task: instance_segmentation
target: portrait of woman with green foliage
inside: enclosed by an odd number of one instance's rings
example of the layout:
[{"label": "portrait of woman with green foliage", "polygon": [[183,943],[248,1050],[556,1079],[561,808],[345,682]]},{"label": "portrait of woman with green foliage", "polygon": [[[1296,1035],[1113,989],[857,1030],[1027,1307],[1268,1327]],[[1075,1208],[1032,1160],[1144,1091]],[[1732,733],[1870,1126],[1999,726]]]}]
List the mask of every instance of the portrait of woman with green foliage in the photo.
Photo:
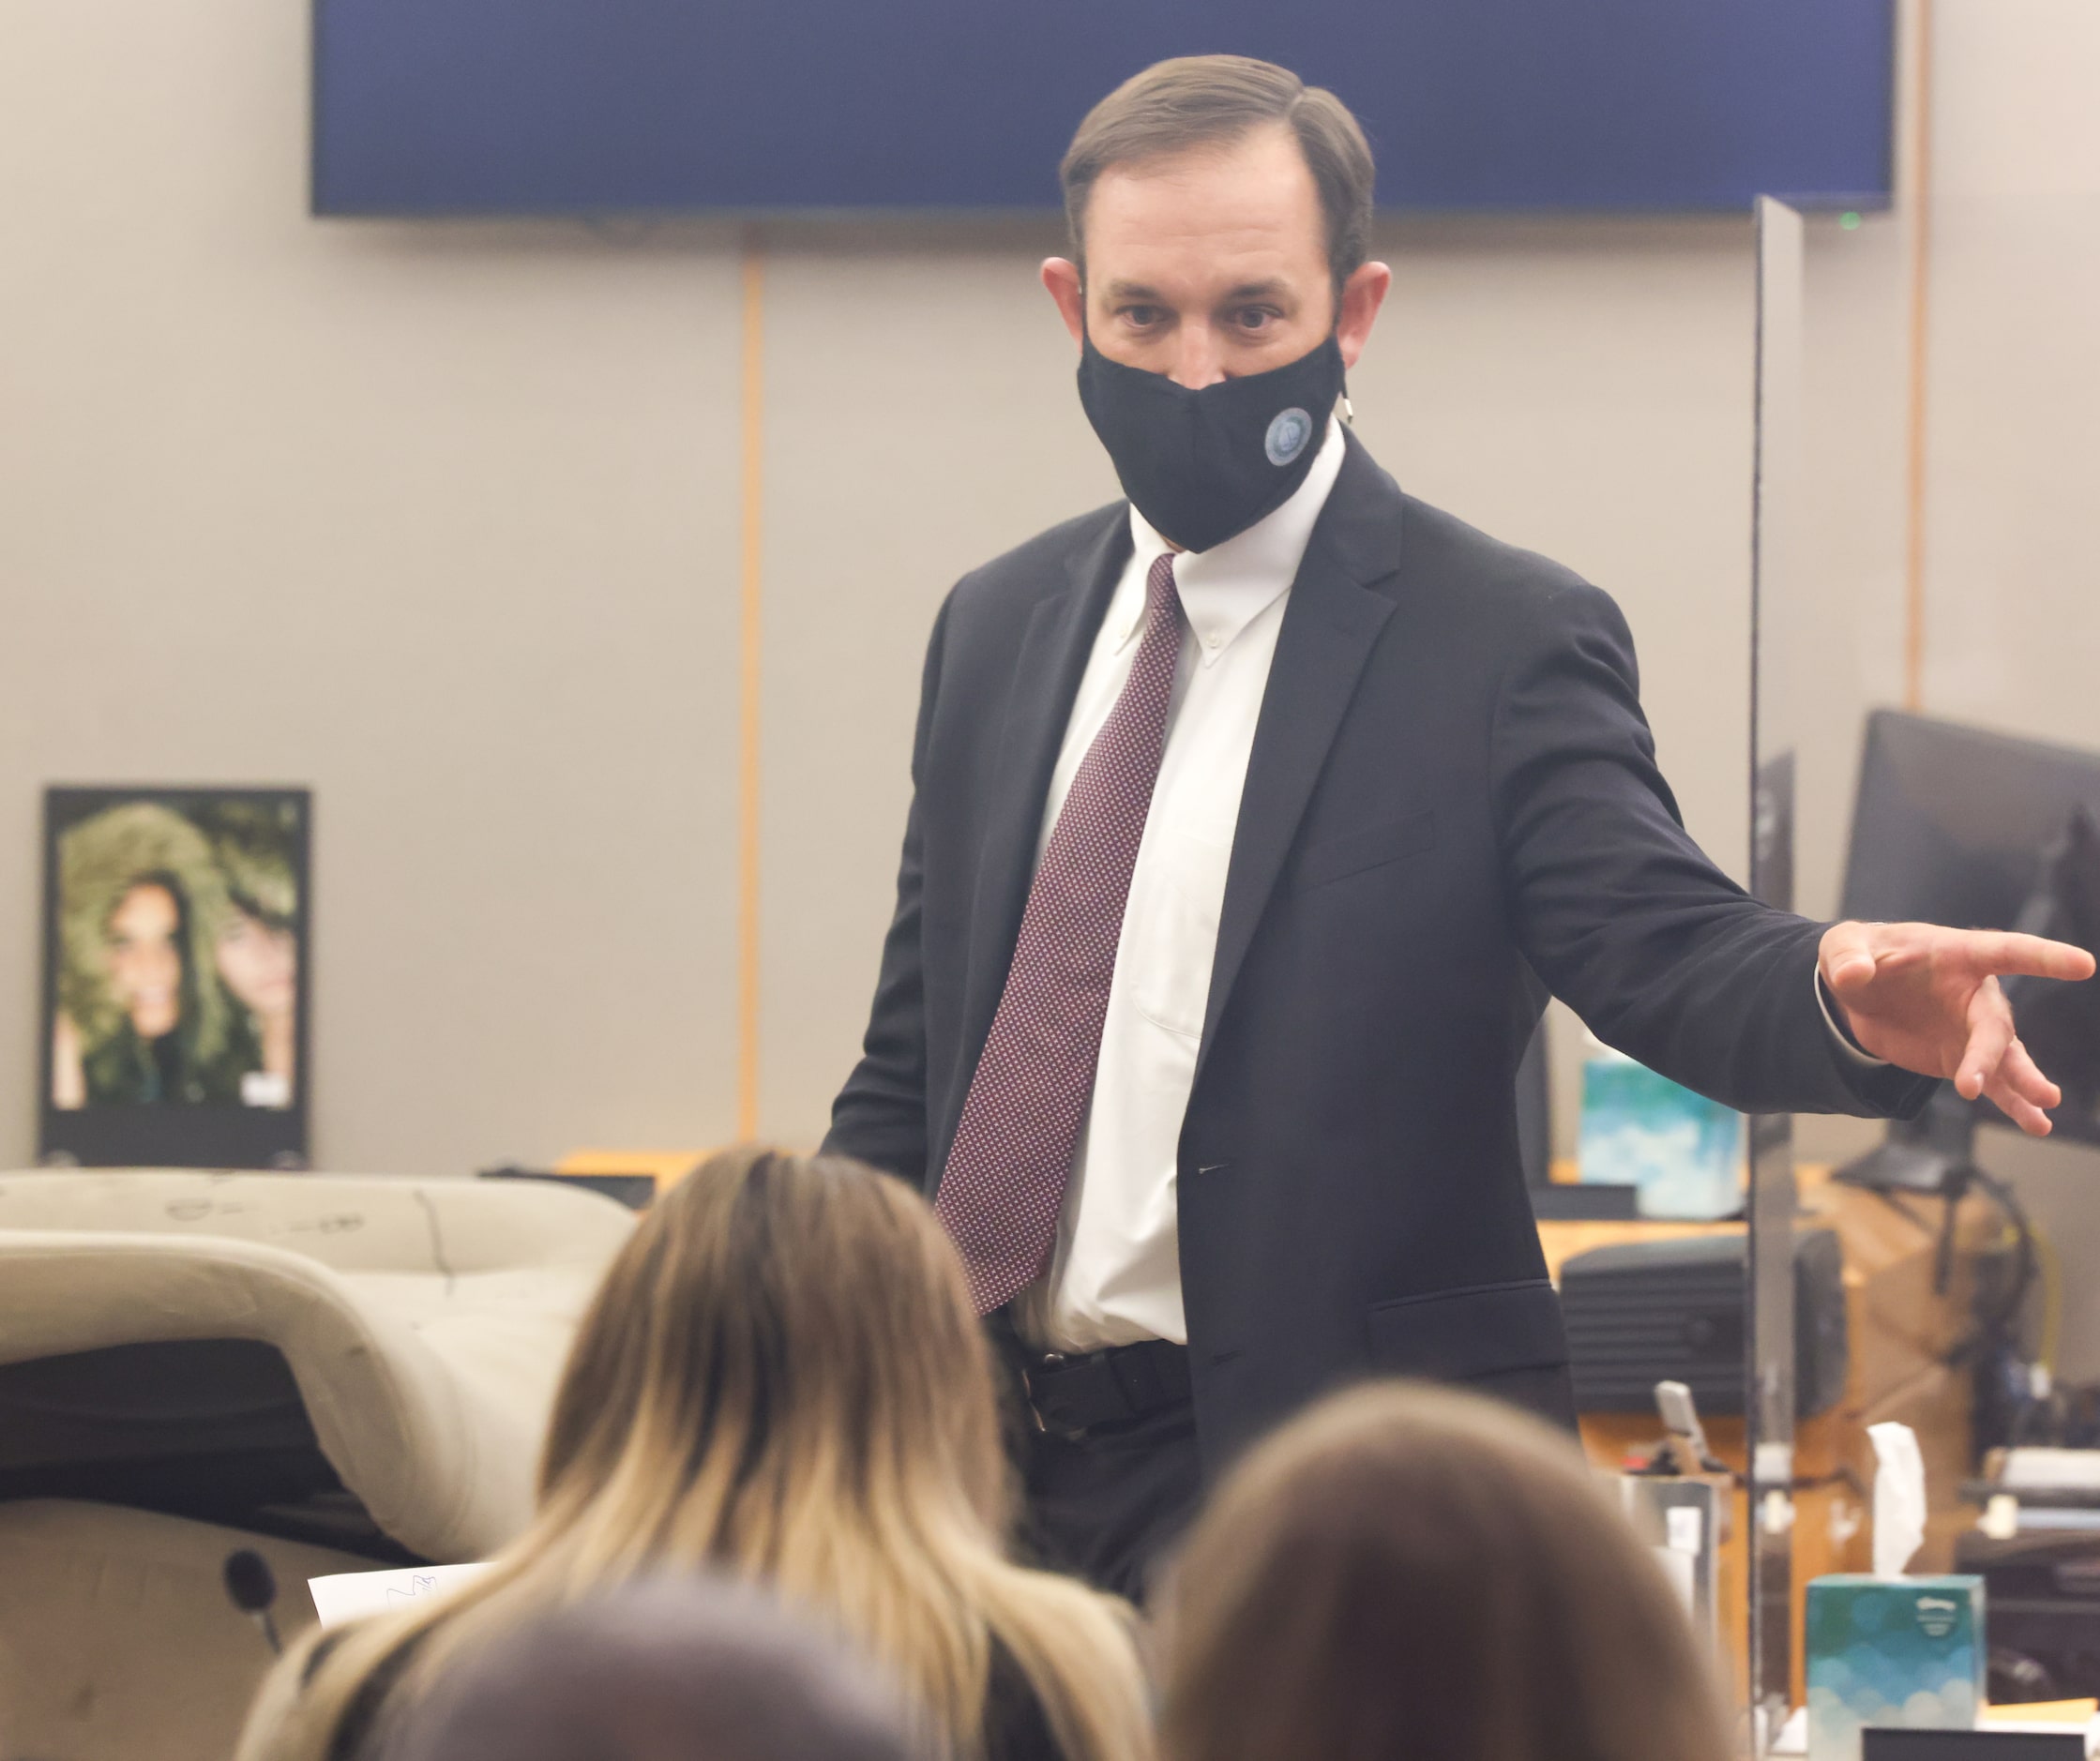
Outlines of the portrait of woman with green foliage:
[{"label": "portrait of woman with green foliage", "polygon": [[134,800],[102,807],[59,831],[56,850],[55,1007],[53,1023],[52,1102],[58,1108],[148,1104],[290,1104],[295,1040],[297,884],[282,813],[275,805],[231,797],[201,800],[190,812],[160,800]]}]

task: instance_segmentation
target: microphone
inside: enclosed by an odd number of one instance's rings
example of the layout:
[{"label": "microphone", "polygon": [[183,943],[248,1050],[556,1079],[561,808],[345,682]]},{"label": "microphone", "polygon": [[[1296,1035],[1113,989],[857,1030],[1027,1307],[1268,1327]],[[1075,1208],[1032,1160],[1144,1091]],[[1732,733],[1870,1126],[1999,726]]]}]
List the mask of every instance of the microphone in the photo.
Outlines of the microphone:
[{"label": "microphone", "polygon": [[221,1571],[227,1594],[235,1607],[255,1620],[273,1654],[281,1655],[282,1648],[270,1610],[277,1597],[277,1586],[273,1572],[265,1558],[256,1550],[242,1548],[228,1555]]}]

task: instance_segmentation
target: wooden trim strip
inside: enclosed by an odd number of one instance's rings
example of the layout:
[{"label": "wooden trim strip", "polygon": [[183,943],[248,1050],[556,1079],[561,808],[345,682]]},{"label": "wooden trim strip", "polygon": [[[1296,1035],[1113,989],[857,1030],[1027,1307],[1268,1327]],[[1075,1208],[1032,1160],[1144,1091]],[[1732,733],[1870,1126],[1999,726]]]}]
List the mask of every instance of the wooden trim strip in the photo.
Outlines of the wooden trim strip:
[{"label": "wooden trim strip", "polygon": [[740,577],[737,1036],[737,1136],[746,1141],[758,1136],[760,1108],[761,1006],[761,765],[763,646],[763,248],[756,226],[745,231],[742,252]]},{"label": "wooden trim strip", "polygon": [[1932,184],[1932,0],[1915,0],[1911,12],[1915,36],[1910,111],[1911,149],[1910,212],[1910,286],[1907,446],[1904,649],[1904,708],[1915,714],[1923,708],[1926,644],[1926,518],[1927,462],[1927,389]]}]

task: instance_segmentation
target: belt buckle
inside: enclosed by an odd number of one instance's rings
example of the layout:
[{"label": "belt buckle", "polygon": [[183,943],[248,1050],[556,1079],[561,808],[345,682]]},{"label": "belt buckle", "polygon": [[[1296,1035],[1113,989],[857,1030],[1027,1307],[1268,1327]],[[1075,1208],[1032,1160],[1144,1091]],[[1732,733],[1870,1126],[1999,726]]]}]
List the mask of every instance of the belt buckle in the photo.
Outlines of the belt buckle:
[{"label": "belt buckle", "polygon": [[1075,1430],[1063,1426],[1053,1428],[1037,1404],[1034,1377],[1036,1371],[1063,1367],[1070,1361],[1064,1353],[1044,1353],[1039,1362],[1022,1369],[1022,1381],[1031,1418],[1038,1434],[1057,1436],[1067,1440],[1072,1440],[1085,1436],[1084,1429]]}]

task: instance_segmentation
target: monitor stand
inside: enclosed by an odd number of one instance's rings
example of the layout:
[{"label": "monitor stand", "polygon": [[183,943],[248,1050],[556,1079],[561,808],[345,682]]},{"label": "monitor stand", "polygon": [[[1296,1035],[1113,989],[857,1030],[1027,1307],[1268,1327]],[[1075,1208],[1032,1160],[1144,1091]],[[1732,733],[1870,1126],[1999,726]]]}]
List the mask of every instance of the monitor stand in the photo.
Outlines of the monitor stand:
[{"label": "monitor stand", "polygon": [[2026,1224],[2009,1192],[1977,1167],[1972,1154],[1979,1106],[1963,1100],[1950,1082],[1941,1082],[1917,1121],[1891,1122],[1885,1140],[1878,1149],[1836,1170],[1834,1179],[1881,1193],[1907,1192],[1941,1198],[1943,1210],[1935,1250],[1933,1288],[1935,1295],[1944,1295],[1952,1273],[1957,1211],[1973,1184],[1982,1184],[1994,1195],[2025,1238]]},{"label": "monitor stand", "polygon": [[1965,1186],[1974,1167],[1973,1146],[1977,1121],[1975,1105],[1962,1099],[1949,1082],[1936,1090],[1925,1111],[1914,1121],[1892,1121],[1882,1145],[1837,1169],[1835,1179],[1861,1187],[1940,1195]]}]

